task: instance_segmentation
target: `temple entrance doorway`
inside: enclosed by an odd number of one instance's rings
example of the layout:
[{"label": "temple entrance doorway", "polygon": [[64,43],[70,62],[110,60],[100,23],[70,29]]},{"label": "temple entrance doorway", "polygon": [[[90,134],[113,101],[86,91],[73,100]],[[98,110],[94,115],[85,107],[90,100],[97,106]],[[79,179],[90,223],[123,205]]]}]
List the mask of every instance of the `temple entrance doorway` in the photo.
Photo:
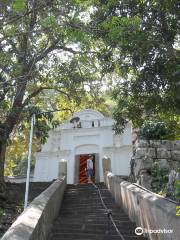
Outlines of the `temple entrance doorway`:
[{"label": "temple entrance doorway", "polygon": [[87,168],[87,160],[89,157],[89,155],[93,156],[93,163],[94,177],[93,175],[92,180],[95,184],[95,180],[96,172],[95,174],[96,169],[96,165],[95,160],[96,162],[95,155],[96,154],[82,154],[84,155],[80,155],[79,160],[79,182],[80,184],[84,184],[88,182],[88,180],[87,173],[85,169]]}]

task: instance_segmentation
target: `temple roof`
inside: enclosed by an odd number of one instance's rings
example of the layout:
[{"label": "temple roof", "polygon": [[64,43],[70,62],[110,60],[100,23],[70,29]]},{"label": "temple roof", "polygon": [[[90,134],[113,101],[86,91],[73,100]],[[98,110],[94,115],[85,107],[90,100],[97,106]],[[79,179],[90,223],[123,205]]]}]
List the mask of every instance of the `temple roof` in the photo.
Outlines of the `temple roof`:
[{"label": "temple roof", "polygon": [[91,120],[99,120],[104,119],[104,115],[101,113],[97,111],[90,109],[86,109],[75,113],[73,116],[74,117],[79,117],[81,121],[82,120],[88,120],[86,121]]}]

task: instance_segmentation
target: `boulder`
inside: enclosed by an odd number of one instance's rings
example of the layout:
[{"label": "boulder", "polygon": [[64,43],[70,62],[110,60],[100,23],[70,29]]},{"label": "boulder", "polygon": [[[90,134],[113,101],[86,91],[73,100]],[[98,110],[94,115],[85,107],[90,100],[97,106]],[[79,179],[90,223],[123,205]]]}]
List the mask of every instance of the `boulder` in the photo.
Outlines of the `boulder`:
[{"label": "boulder", "polygon": [[170,168],[170,165],[168,159],[158,159],[158,162],[160,166],[160,168],[164,168],[165,167]]},{"label": "boulder", "polygon": [[161,142],[161,146],[159,147],[164,148],[168,150],[171,150],[173,146],[173,141],[166,140],[162,140]]},{"label": "boulder", "polygon": [[171,152],[169,151],[165,148],[157,148],[157,158],[162,159],[167,159],[171,158]]},{"label": "boulder", "polygon": [[134,170],[135,176],[138,176],[142,170],[145,170],[143,169],[147,170],[151,169],[153,163],[153,159],[149,157],[144,157],[146,158],[142,158],[136,159],[136,162]]},{"label": "boulder", "polygon": [[170,163],[172,167],[171,168],[171,169],[175,169],[180,168],[180,162],[178,161],[171,161]]},{"label": "boulder", "polygon": [[136,151],[136,156],[135,154],[136,158],[144,158],[146,156],[152,158],[156,158],[156,156],[155,149],[153,148],[137,148]]},{"label": "boulder", "polygon": [[172,144],[172,149],[175,150],[179,150],[180,152],[180,140],[175,140],[177,141],[173,141]]},{"label": "boulder", "polygon": [[173,160],[178,161],[180,162],[180,150],[175,150],[171,152],[172,158]]},{"label": "boulder", "polygon": [[140,182],[143,187],[149,190],[151,190],[152,177],[148,174],[146,173],[142,173],[140,176]]},{"label": "boulder", "polygon": [[157,148],[162,146],[161,141],[162,140],[150,140],[150,147],[155,148]]},{"label": "boulder", "polygon": [[147,140],[137,140],[135,144],[136,149],[137,148],[140,148],[149,147],[149,141]]}]

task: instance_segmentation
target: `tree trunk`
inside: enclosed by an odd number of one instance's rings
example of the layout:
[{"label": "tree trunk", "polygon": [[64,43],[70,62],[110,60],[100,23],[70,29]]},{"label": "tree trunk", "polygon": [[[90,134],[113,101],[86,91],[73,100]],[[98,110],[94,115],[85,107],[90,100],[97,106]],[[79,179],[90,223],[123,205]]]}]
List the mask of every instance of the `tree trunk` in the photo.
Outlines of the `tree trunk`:
[{"label": "tree trunk", "polygon": [[21,112],[23,108],[22,106],[22,102],[26,86],[25,84],[19,91],[19,96],[15,98],[10,114],[8,115],[6,120],[5,123],[1,124],[0,125],[0,195],[5,189],[4,172],[4,168],[6,151],[7,143],[10,135],[13,130],[14,126],[18,123]]},{"label": "tree trunk", "polygon": [[4,194],[5,188],[4,173],[5,156],[6,150],[6,146],[7,140],[3,139],[4,140],[0,139],[0,194]]}]

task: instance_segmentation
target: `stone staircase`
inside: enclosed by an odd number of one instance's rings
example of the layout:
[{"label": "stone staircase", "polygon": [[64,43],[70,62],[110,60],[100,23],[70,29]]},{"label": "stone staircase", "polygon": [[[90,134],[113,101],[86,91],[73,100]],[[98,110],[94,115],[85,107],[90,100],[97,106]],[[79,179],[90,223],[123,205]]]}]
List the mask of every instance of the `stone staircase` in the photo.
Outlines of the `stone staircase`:
[{"label": "stone staircase", "polygon": [[[52,230],[48,239],[51,240],[115,240],[122,239],[117,233],[114,227],[108,218],[107,213],[103,207],[97,189],[91,184],[82,184],[80,185],[67,185],[64,197],[59,216],[58,217],[53,224]],[[134,232],[136,227],[135,223],[131,222],[128,217],[123,211],[115,202],[113,198],[110,193],[104,185],[105,184],[97,184],[101,192],[103,200],[108,209],[111,209],[112,215],[115,221],[116,225],[123,236],[125,240],[146,240],[146,238],[142,236],[137,236]]]}]

